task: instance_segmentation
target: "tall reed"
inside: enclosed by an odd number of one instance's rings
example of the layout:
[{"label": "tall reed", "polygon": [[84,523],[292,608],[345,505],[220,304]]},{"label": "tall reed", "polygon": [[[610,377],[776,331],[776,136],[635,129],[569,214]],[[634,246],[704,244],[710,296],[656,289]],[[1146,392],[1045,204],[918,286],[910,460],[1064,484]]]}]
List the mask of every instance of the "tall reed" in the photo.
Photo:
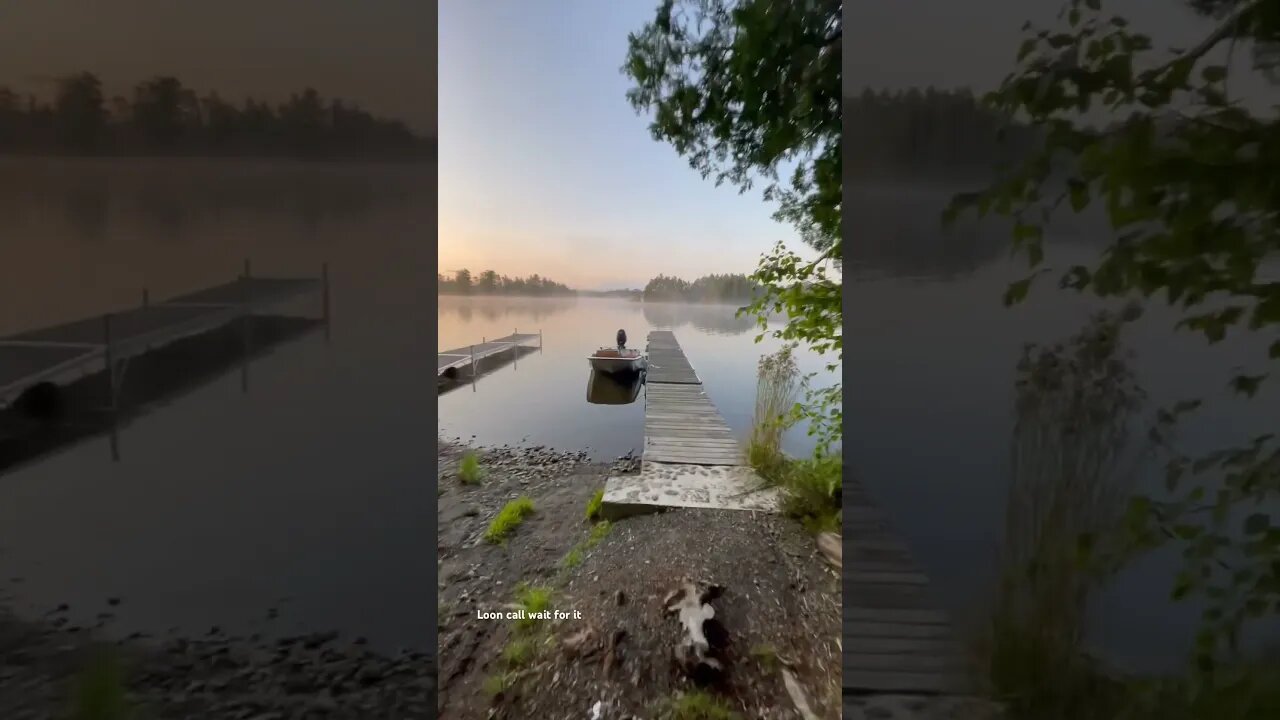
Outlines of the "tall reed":
[{"label": "tall reed", "polygon": [[1095,562],[1107,553],[1083,552],[1097,542],[1104,544],[1123,514],[1142,454],[1135,451],[1131,429],[1146,397],[1130,369],[1130,357],[1121,343],[1122,329],[1137,313],[1100,314],[1067,342],[1046,347],[1027,345],[1017,366],[1015,421],[1011,442],[1011,470],[999,563],[999,578],[981,648],[984,670],[995,691],[1007,699],[1015,716],[1033,716],[1045,719],[1091,717],[1113,689],[1086,657],[1084,638],[1090,596],[1112,570]]},{"label": "tall reed", "polygon": [[783,434],[794,422],[794,411],[801,388],[801,377],[794,359],[793,346],[787,345],[775,353],[763,356],[758,363],[757,377],[758,381],[752,428],[748,445],[748,462],[765,478],[774,482],[782,482],[785,463],[781,447]]}]

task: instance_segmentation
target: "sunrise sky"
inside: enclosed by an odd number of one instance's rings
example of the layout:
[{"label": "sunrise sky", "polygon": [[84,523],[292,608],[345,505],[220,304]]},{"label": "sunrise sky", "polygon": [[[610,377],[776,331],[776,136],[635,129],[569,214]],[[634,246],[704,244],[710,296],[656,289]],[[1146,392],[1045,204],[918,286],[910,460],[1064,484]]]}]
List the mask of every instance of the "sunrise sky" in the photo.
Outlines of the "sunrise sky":
[{"label": "sunrise sky", "polygon": [[758,189],[744,195],[701,178],[669,145],[654,141],[624,97],[630,81],[619,71],[625,57],[627,32],[638,31],[654,12],[656,1],[607,2],[580,0],[533,3],[520,0],[443,3],[440,10],[440,61],[439,266],[442,271],[492,269],[508,275],[537,273],[581,289],[640,287],[658,273],[692,278],[709,273],[752,272],[761,253],[778,240],[794,239],[793,230],[770,219],[774,208],[763,202]]}]

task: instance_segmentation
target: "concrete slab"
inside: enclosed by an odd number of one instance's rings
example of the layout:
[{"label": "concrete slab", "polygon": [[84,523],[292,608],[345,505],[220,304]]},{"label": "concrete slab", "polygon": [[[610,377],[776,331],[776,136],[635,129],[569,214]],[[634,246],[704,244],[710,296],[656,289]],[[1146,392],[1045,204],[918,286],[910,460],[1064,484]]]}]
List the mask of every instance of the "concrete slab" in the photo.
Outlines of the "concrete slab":
[{"label": "concrete slab", "polygon": [[761,478],[750,467],[734,466],[714,466],[644,461],[640,473],[612,477],[607,480],[603,497],[602,514],[610,520],[670,508],[699,508],[780,512],[780,498],[777,488],[765,487]]}]

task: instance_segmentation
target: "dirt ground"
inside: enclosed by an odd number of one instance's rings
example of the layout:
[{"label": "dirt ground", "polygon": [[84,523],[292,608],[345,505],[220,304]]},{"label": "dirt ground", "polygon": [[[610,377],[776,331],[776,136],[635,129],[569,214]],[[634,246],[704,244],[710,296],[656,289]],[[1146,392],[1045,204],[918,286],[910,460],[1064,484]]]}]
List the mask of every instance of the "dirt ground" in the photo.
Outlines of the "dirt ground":
[{"label": "dirt ground", "polygon": [[[584,515],[591,496],[602,487],[612,467],[587,461],[584,453],[560,453],[549,450],[479,449],[484,478],[478,485],[463,485],[455,474],[461,447],[442,442],[439,470],[440,555],[439,704],[441,718],[653,719],[684,716],[675,712],[679,703],[709,696],[740,718],[801,718],[783,675],[790,672],[817,718],[837,718],[840,713],[840,576],[823,561],[812,538],[791,520],[776,515],[738,511],[677,510],[624,519],[594,531],[599,541],[592,545],[593,526]],[[695,685],[673,659],[682,631],[676,619],[664,611],[664,598],[685,579],[722,587],[722,595],[710,603],[724,635],[715,639],[725,670],[703,686]],[[477,619],[477,611],[506,612],[515,606],[516,588],[522,582],[550,589],[550,608],[569,614],[568,619],[535,621],[523,627],[514,620]],[[480,536],[504,503],[525,494],[536,508],[503,545],[489,544]],[[567,566],[561,561],[576,548],[581,562]],[[634,468],[635,462],[624,458],[613,471]]]}]

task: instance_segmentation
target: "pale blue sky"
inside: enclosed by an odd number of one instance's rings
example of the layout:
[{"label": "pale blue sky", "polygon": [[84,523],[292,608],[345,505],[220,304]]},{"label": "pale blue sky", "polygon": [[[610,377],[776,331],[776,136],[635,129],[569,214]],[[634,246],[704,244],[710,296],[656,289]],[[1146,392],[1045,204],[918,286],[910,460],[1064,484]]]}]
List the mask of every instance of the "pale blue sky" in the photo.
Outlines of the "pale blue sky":
[{"label": "pale blue sky", "polygon": [[619,72],[625,56],[627,32],[639,30],[653,15],[658,0],[559,0],[543,3],[518,0],[441,3],[439,18],[439,124],[440,270],[491,269],[507,274],[537,273],[580,288],[641,287],[657,273],[691,278],[708,273],[752,272],[760,255],[781,239],[799,245],[793,230],[770,219],[774,207],[761,199],[759,186],[741,196],[734,188],[703,179],[668,145],[651,139],[645,119],[636,115],[624,97],[630,80]]}]

